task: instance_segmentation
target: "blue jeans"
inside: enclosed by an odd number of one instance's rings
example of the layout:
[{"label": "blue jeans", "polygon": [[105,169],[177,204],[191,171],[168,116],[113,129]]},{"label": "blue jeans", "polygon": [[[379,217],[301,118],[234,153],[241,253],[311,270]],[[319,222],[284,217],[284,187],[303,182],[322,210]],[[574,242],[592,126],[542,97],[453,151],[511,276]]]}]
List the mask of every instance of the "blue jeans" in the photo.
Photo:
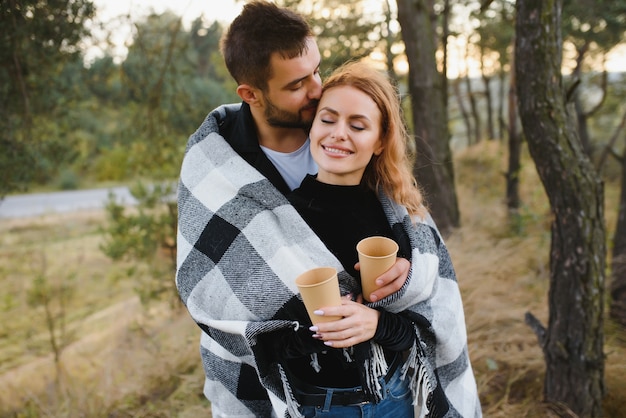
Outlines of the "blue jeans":
[{"label": "blue jeans", "polygon": [[[358,405],[344,406],[304,406],[299,409],[306,418],[320,417],[329,418],[406,418],[414,417],[414,411],[412,403],[412,394],[408,384],[408,379],[400,380],[400,371],[401,367],[399,367],[387,384],[382,377],[380,380],[383,390],[383,399],[378,404],[366,403]],[[335,392],[340,391],[343,389],[336,389]]]}]

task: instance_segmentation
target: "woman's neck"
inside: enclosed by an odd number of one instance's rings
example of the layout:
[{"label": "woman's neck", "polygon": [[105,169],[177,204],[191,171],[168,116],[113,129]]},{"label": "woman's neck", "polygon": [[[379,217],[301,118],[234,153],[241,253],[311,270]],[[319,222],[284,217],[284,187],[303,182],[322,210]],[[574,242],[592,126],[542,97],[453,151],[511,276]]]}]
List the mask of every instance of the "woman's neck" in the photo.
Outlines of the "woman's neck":
[{"label": "woman's neck", "polygon": [[358,186],[361,182],[362,176],[346,175],[330,173],[319,168],[317,176],[317,181],[327,184],[335,185],[350,186]]}]

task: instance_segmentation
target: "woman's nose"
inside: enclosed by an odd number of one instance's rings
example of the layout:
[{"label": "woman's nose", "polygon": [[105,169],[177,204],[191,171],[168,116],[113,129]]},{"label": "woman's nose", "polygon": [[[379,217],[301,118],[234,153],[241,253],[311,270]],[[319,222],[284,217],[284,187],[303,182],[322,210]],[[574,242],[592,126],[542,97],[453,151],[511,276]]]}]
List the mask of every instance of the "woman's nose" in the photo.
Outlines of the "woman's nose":
[{"label": "woman's nose", "polygon": [[342,123],[336,123],[332,132],[331,137],[334,138],[338,140],[344,140],[346,135],[346,130]]}]

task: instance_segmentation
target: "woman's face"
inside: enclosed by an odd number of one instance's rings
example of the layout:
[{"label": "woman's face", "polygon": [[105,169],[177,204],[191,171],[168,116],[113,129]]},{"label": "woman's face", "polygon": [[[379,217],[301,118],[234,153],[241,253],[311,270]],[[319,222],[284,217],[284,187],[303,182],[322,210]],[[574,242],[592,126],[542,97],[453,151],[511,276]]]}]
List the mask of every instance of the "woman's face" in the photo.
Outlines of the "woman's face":
[{"label": "woman's face", "polygon": [[311,153],[319,168],[317,179],[323,183],[342,185],[355,185],[359,184],[367,165],[374,154],[378,155],[382,152],[381,129],[381,114],[375,102],[366,94],[352,86],[338,86],[326,90],[321,97],[316,115],[310,132],[311,148]]}]

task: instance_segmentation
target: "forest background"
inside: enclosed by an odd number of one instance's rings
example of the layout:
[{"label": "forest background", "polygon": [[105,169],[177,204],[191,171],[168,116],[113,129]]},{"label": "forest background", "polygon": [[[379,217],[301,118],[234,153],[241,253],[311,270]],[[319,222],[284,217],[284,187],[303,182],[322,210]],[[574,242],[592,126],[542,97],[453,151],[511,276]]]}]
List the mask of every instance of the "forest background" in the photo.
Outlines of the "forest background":
[{"label": "forest background", "polygon": [[[199,16],[188,28],[171,12],[148,15],[134,22],[127,55],[121,59],[112,52],[86,62],[84,49],[95,10],[90,1],[14,1],[2,2],[0,61],[1,113],[0,194],[129,185],[141,204],[129,209],[112,200],[105,212],[2,222],[2,286],[0,379],[2,416],[195,416],[209,409],[201,393],[202,373],[197,350],[198,331],[179,304],[173,285],[176,207],[171,198],[187,138],[214,106],[238,101],[234,85],[223,64],[217,45],[224,26]],[[524,137],[509,106],[516,3],[508,1],[432,2],[439,48],[436,52],[438,70],[449,74],[445,79],[448,143],[452,151],[460,216],[447,237],[464,292],[471,354],[487,416],[537,416],[563,411],[543,401],[541,349],[523,319],[527,310],[546,320],[547,314],[551,209],[522,140],[518,206],[512,209],[508,186],[511,136]],[[614,2],[615,9],[595,7],[592,20],[583,2],[565,2],[563,21],[565,86],[575,87],[576,124],[589,156],[606,186],[607,247],[612,249],[623,183],[626,80],[623,73],[607,72],[606,59],[623,42],[624,3]],[[381,11],[364,12],[358,1],[348,6],[329,0],[289,2],[309,17],[317,31],[325,74],[349,58],[365,57],[392,71],[403,93],[406,115],[412,114],[405,51],[393,4],[380,1]],[[624,334],[619,323],[606,321],[606,393],[604,407],[607,416],[623,416],[624,404]],[[455,51],[456,75],[448,72],[445,52]],[[614,18],[623,25],[608,25]]]}]

